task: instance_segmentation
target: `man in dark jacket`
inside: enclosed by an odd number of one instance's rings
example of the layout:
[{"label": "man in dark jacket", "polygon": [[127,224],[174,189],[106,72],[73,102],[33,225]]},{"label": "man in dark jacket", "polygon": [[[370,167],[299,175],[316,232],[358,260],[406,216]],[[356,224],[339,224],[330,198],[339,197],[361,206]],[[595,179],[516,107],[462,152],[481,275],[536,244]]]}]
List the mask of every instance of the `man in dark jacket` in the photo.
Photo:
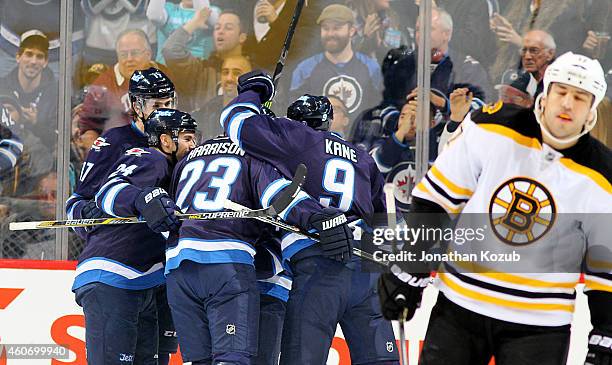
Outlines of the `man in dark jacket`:
[{"label": "man in dark jacket", "polygon": [[20,40],[20,46],[16,56],[18,66],[0,80],[0,90],[15,97],[21,105],[24,127],[36,135],[46,147],[54,151],[57,138],[57,81],[48,67],[48,57],[49,41],[45,34],[38,30],[30,30],[22,34]]}]

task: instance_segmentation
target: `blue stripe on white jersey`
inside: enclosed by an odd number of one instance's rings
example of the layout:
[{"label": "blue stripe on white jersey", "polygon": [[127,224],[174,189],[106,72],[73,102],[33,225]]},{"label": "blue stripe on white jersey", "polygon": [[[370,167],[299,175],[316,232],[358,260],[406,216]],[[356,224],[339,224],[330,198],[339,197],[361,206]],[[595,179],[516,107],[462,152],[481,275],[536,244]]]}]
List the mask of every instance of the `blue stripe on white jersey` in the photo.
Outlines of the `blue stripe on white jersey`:
[{"label": "blue stripe on white jersey", "polygon": [[[299,251],[316,243],[315,241],[302,235],[295,233],[290,233],[285,235],[284,235],[281,241],[281,248],[284,261],[285,260],[289,260],[293,255]],[[312,233],[317,231],[313,229],[308,232]]]},{"label": "blue stripe on white jersey", "polygon": [[256,250],[251,244],[243,241],[231,239],[215,239],[209,240],[187,237],[179,239],[177,245],[166,250],[166,265],[165,270],[166,276],[170,271],[179,267],[180,263],[184,260],[188,260],[203,264],[232,263],[240,263],[253,265],[254,257]]},{"label": "blue stripe on white jersey", "polygon": [[92,257],[78,264],[76,271],[76,276],[72,288],[73,291],[87,284],[94,282],[100,282],[115,287],[132,290],[140,290],[155,287],[164,283],[165,279],[163,272],[163,263],[159,262],[151,266],[146,272],[142,272],[117,261],[101,257]]}]

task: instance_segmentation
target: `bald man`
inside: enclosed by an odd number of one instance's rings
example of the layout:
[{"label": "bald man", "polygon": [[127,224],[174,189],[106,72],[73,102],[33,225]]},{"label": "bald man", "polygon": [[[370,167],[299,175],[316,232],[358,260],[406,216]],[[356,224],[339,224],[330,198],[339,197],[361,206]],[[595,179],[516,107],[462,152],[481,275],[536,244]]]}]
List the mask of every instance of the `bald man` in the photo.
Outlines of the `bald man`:
[{"label": "bald man", "polygon": [[542,79],[547,66],[555,59],[556,45],[554,39],[550,34],[542,30],[531,30],[525,34],[522,41],[521,56],[521,63],[524,70],[530,72],[539,83]]}]

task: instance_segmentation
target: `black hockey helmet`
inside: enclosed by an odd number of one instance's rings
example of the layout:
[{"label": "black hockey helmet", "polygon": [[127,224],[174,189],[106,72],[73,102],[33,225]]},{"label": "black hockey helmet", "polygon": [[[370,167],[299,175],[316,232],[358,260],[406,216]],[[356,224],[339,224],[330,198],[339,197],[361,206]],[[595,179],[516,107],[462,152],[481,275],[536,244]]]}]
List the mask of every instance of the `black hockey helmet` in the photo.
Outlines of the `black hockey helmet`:
[{"label": "black hockey helmet", "polygon": [[151,66],[149,69],[143,70],[136,70],[132,75],[129,82],[129,92],[130,98],[139,97],[144,99],[159,98],[175,98],[175,87],[169,77],[160,70]]},{"label": "black hockey helmet", "polygon": [[160,108],[154,111],[153,111],[144,124],[145,132],[147,136],[149,146],[154,147],[160,147],[160,136],[163,134],[170,134],[178,149],[178,138],[180,132],[195,132],[197,127],[197,122],[192,118],[190,114],[174,109],[164,108]]},{"label": "black hockey helmet", "polygon": [[388,51],[383,60],[381,66],[381,70],[384,75],[395,65],[401,60],[409,56],[412,52],[406,45],[402,45],[397,48],[393,48]]},{"label": "black hockey helmet", "polygon": [[305,94],[292,103],[287,110],[287,117],[294,120],[303,122],[314,129],[321,130],[328,130],[330,122],[333,118],[333,108],[328,98],[324,96],[316,96],[308,94]]}]

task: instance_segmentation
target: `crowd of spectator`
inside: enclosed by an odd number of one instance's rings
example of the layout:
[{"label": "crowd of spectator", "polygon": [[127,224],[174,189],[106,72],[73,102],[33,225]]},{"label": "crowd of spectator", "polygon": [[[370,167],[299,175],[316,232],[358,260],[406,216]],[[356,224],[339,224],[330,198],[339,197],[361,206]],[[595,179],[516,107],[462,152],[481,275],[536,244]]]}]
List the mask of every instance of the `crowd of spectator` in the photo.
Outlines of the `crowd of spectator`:
[{"label": "crowd of spectator", "polygon": [[[83,0],[75,2],[73,32],[74,72],[72,126],[71,185],[73,189],[86,153],[105,130],[129,123],[127,85],[133,70],[158,67],[171,77],[177,88],[178,108],[192,113],[199,124],[200,138],[205,139],[221,133],[218,120],[222,107],[236,95],[237,76],[255,69],[274,70],[297,0]],[[290,101],[305,93],[328,96],[334,107],[332,129],[373,154],[382,172],[390,175],[395,166],[414,160],[414,144],[419,30],[419,0],[308,0],[300,18],[273,109],[280,116]],[[598,58],[612,76],[612,52],[609,16],[612,0],[433,0],[431,27],[431,109],[430,160],[437,156],[439,138],[444,130],[455,127],[469,110],[498,99],[530,108],[542,88],[542,78],[547,65],[566,50]],[[65,124],[57,122],[58,92],[59,0],[36,2],[24,0],[0,1],[0,100],[5,130],[11,130],[21,147],[18,152],[3,136],[0,146],[12,146],[1,171],[0,216],[15,210],[13,201],[54,196],[58,128]],[[600,124],[594,133],[610,146],[609,113],[600,113]],[[54,217],[54,212],[35,203],[27,216],[38,219]],[[600,107],[610,111],[609,98]],[[2,248],[0,256],[12,255]]]}]

